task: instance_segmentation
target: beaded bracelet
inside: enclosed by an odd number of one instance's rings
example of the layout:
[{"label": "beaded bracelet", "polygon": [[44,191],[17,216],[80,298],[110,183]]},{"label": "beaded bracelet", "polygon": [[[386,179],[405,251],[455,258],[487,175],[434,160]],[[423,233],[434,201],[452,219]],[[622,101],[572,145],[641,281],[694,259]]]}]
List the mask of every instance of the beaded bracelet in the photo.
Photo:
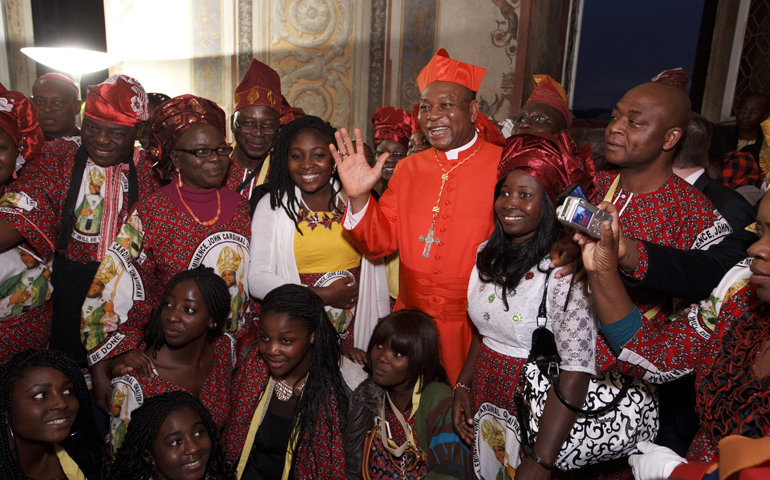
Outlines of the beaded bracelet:
[{"label": "beaded bracelet", "polygon": [[457,388],[460,387],[464,389],[469,393],[470,393],[470,387],[467,385],[463,383],[459,382],[457,382],[453,389],[453,398]]}]

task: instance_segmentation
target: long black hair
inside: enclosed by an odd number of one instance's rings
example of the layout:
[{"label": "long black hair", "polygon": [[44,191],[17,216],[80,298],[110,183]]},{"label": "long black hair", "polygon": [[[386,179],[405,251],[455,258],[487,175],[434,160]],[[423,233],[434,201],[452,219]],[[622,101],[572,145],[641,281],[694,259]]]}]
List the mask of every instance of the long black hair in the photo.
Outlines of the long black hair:
[{"label": "long black hair", "polygon": [[211,451],[205,473],[212,480],[235,480],[235,473],[231,465],[226,461],[225,452],[220,440],[220,435],[210,413],[201,402],[188,392],[176,391],[147,399],[142,406],[132,412],[125,439],[109,471],[109,480],[147,480],[155,474],[155,466],[146,457],[146,452],[150,452],[158,431],[171,413],[187,408],[192,409],[200,416],[211,442]]},{"label": "long black hair", "polygon": [[79,403],[78,412],[71,429],[70,436],[63,440],[60,444],[89,480],[100,480],[104,478],[104,460],[105,444],[100,438],[93,415],[93,403],[83,375],[77,365],[64,353],[54,350],[28,350],[14,356],[10,361],[0,366],[0,424],[4,427],[0,439],[0,470],[4,479],[23,480],[28,478],[23,472],[20,464],[18,447],[15,441],[15,436],[8,435],[8,429],[12,429],[12,397],[15,384],[34,368],[41,367],[53,368],[61,372],[72,382],[74,393]]},{"label": "long black hair", "polygon": [[145,327],[145,339],[147,350],[155,354],[166,342],[162,327],[161,314],[166,298],[174,287],[187,280],[194,280],[200,292],[206,306],[213,321],[213,328],[209,329],[208,336],[209,342],[223,333],[231,307],[231,299],[226,282],[211,268],[202,265],[196,268],[179,272],[170,279],[160,297],[160,304],[153,310],[148,323]]},{"label": "long black hair", "polygon": [[408,364],[406,378],[407,385],[412,388],[419,378],[423,378],[422,391],[429,384],[436,381],[447,382],[447,376],[439,360],[439,340],[437,328],[433,319],[422,311],[414,309],[404,309],[393,313],[380,320],[374,330],[367,349],[367,357],[371,360],[371,352],[376,345],[383,345],[390,341],[391,350],[408,358]]},{"label": "long black hair", "polygon": [[[299,133],[306,131],[313,131],[323,138],[325,148],[330,144],[336,145],[335,133],[336,129],[327,122],[316,116],[306,115],[292,121],[281,129],[271,157],[270,167],[270,180],[266,185],[270,195],[270,203],[272,210],[281,207],[292,220],[298,232],[300,232],[297,219],[300,206],[300,200],[296,195],[294,182],[291,178],[288,166],[289,150],[294,139]],[[338,182],[333,182],[332,193],[328,206],[329,211],[340,211],[337,205],[336,197],[339,192],[335,187]],[[336,179],[336,172],[331,176]],[[284,194],[287,198],[284,204]]]},{"label": "long black hair", "polygon": [[311,365],[304,389],[305,394],[298,400],[295,411],[293,431],[297,433],[293,454],[298,450],[301,441],[306,433],[309,439],[314,436],[316,422],[322,410],[327,406],[332,394],[335,396],[343,430],[345,425],[348,402],[345,384],[340,369],[341,350],[339,343],[339,335],[332,325],[325,311],[323,302],[319,296],[306,287],[292,284],[287,284],[273,290],[265,296],[261,307],[263,316],[269,312],[287,315],[293,319],[301,321],[307,329],[309,335],[316,334],[311,356]]},{"label": "long black hair", "polygon": [[[480,280],[485,283],[492,283],[502,286],[502,299],[507,311],[508,308],[507,294],[516,287],[527,272],[547,255],[553,245],[558,239],[559,231],[556,219],[555,207],[544,190],[542,196],[542,206],[537,228],[533,236],[521,243],[514,244],[510,235],[506,234],[499,220],[495,214],[495,228],[484,249],[478,253],[476,263]],[[495,184],[494,195],[495,200],[499,197],[502,186],[508,174],[506,174]]]}]

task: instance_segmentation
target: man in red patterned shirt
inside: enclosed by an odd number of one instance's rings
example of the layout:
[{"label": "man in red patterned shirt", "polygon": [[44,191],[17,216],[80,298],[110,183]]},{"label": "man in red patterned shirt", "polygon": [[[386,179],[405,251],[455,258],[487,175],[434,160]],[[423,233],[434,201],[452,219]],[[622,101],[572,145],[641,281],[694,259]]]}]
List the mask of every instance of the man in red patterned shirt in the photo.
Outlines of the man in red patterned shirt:
[{"label": "man in red patterned shirt", "polygon": [[147,95],[139,82],[126,76],[116,74],[97,86],[89,86],[80,137],[70,137],[47,142],[44,154],[32,160],[20,170],[18,180],[9,186],[5,195],[0,201],[0,252],[23,243],[41,258],[48,259],[57,254],[52,267],[53,301],[53,323],[50,346],[65,352],[86,367],[85,351],[80,339],[80,307],[85,299],[99,264],[128,215],[132,204],[150,194],[158,188],[143,150],[134,147],[135,140],[141,135],[143,121],[148,120]]}]

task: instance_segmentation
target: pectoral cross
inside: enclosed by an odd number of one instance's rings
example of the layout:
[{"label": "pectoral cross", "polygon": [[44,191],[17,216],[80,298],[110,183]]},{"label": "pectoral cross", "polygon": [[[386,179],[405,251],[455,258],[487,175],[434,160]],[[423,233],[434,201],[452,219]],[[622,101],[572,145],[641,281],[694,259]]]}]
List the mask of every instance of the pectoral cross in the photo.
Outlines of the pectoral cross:
[{"label": "pectoral cross", "polygon": [[429,230],[427,235],[420,235],[419,240],[426,243],[422,256],[422,257],[427,259],[429,255],[429,251],[433,243],[434,244],[438,244],[440,239],[433,236],[434,232],[433,226],[431,226]]}]

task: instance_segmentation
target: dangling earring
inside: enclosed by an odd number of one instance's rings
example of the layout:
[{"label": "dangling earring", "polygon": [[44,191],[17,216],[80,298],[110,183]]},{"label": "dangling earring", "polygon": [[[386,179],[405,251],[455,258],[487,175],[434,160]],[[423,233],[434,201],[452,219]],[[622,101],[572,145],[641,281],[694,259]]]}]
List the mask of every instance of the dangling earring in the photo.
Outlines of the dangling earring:
[{"label": "dangling earring", "polygon": [[79,429],[78,431],[76,431],[72,433],[69,434],[69,437],[72,437],[79,433]]},{"label": "dangling earring", "polygon": [[178,183],[178,187],[181,189],[183,185],[181,178],[181,174],[179,173],[179,169],[177,168]]}]

